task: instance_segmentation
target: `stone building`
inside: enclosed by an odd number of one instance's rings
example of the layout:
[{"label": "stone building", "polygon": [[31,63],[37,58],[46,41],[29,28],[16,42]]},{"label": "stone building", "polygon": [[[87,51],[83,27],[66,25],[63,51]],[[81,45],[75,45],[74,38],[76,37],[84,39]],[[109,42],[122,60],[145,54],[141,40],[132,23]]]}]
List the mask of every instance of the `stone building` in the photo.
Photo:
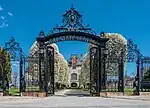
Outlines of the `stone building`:
[{"label": "stone building", "polygon": [[69,76],[68,80],[68,84],[70,85],[67,85],[71,88],[79,87],[79,78],[81,67],[82,60],[80,59],[78,55],[71,55],[70,60],[68,62],[69,71],[69,75],[67,76]]}]

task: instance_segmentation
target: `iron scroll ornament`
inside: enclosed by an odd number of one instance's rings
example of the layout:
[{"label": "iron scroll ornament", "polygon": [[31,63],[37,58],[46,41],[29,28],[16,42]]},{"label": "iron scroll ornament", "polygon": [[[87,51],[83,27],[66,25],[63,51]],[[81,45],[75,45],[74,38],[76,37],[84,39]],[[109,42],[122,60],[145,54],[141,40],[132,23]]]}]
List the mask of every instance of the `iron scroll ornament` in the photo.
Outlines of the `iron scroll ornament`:
[{"label": "iron scroll ornament", "polygon": [[47,43],[47,45],[50,44],[62,41],[72,41],[72,40],[76,41],[80,41],[90,43],[96,45],[98,45],[102,47],[105,47],[105,43],[109,40],[108,39],[102,38],[99,36],[95,35],[95,33],[93,33],[92,29],[87,26],[89,25],[85,26],[82,23],[82,15],[80,15],[80,13],[76,10],[75,10],[72,5],[72,8],[71,6],[70,10],[66,11],[67,12],[63,15],[62,24],[63,25],[59,26],[58,25],[51,31],[52,32],[45,35],[43,31],[40,32],[39,37],[36,38],[36,39],[39,43],[39,44],[43,43]]},{"label": "iron scroll ornament", "polygon": [[101,47],[105,47],[105,43],[109,40],[108,39],[104,39],[98,36],[91,34],[83,32],[69,31],[68,32],[64,32],[56,33],[46,36],[40,37],[42,36],[37,37],[37,41],[40,42],[48,42],[46,43],[50,44],[62,41],[72,41],[74,40],[79,41],[86,42],[96,45],[100,45]]},{"label": "iron scroll ornament", "polygon": [[68,11],[67,10],[65,14],[63,14],[62,25],[60,26],[56,25],[56,27],[49,33],[52,34],[50,33],[54,34],[52,33],[64,32],[73,31],[84,32],[92,34],[95,34],[94,30],[93,32],[91,28],[89,28],[89,25],[84,26],[82,23],[83,23],[82,16],[73,6],[72,4],[72,6]]}]

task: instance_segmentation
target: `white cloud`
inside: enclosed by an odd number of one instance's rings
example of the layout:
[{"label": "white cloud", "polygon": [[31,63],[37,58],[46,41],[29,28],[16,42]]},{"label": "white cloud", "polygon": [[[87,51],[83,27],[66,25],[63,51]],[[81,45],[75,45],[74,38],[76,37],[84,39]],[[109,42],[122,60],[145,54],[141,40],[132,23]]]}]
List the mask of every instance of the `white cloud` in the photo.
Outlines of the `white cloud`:
[{"label": "white cloud", "polygon": [[0,11],[4,10],[3,9],[1,5],[0,7]]},{"label": "white cloud", "polygon": [[4,25],[7,27],[8,27],[8,24]]},{"label": "white cloud", "polygon": [[9,25],[4,22],[1,22],[0,27],[1,28],[9,27],[7,26]]},{"label": "white cloud", "polygon": [[4,16],[1,16],[1,19],[5,19]]},{"label": "white cloud", "polygon": [[0,28],[2,28],[6,25],[5,24],[3,21],[1,25],[0,23]]},{"label": "white cloud", "polygon": [[[8,25],[7,16],[0,15],[0,28],[4,28],[8,27]],[[10,12],[6,12],[8,16],[12,16],[14,15]],[[0,4],[0,12],[4,10],[2,6]],[[2,13],[1,12],[1,14],[2,14]]]},{"label": "white cloud", "polygon": [[12,16],[14,15],[10,12],[8,12],[8,15]]}]

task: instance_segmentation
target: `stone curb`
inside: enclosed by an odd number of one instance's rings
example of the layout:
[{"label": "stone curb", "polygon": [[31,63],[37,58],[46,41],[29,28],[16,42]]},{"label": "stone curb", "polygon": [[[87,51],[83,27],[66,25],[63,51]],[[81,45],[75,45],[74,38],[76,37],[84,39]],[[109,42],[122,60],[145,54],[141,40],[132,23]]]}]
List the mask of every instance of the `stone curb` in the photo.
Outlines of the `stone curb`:
[{"label": "stone curb", "polygon": [[102,97],[105,98],[111,98],[120,99],[124,99],[135,100],[146,101],[150,101],[150,99],[137,98],[133,98],[123,97]]}]

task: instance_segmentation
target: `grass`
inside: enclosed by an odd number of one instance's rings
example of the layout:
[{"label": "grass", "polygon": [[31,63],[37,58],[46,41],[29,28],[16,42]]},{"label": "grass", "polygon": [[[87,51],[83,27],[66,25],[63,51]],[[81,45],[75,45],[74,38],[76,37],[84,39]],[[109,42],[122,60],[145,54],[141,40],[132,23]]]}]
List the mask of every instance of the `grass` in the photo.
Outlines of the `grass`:
[{"label": "grass", "polygon": [[[15,87],[13,87],[9,89],[9,95],[14,96],[19,96],[20,94],[20,89]],[[26,91],[38,91],[39,89],[39,87],[33,86],[28,86],[30,87],[26,87]]]},{"label": "grass", "polygon": [[37,86],[28,86],[27,88],[26,86],[26,91],[39,91],[39,87]]},{"label": "grass", "polygon": [[18,88],[12,87],[14,88],[10,88],[9,91],[9,95],[15,96],[19,96],[20,94],[20,89]]},{"label": "grass", "polygon": [[126,88],[125,87],[124,92],[133,92],[133,89],[131,88]]}]

